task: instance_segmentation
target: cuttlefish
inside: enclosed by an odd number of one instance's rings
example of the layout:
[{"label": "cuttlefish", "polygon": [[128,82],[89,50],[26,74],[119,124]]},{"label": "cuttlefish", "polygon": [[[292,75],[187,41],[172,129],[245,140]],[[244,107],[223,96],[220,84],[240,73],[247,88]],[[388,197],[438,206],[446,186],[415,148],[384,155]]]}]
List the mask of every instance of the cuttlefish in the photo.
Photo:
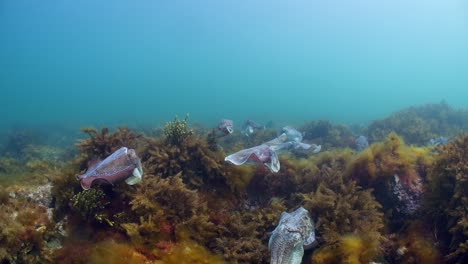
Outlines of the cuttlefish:
[{"label": "cuttlefish", "polygon": [[252,120],[247,120],[244,122],[242,134],[246,135],[244,136],[249,136],[255,132],[257,130],[265,129],[265,127],[259,124]]},{"label": "cuttlefish", "polygon": [[234,129],[233,127],[234,127],[233,121],[228,119],[222,119],[218,124],[215,131],[215,136],[220,137],[222,137],[233,133]]},{"label": "cuttlefish", "polygon": [[315,235],[315,229],[314,224],[309,215],[308,211],[302,207],[300,207],[291,213],[283,212],[277,226],[272,233],[268,245],[269,250],[271,253],[271,264],[300,264],[304,253],[304,249],[312,248],[316,244]]},{"label": "cuttlefish", "polygon": [[271,172],[278,172],[280,168],[280,163],[278,158],[278,154],[284,151],[289,150],[309,149],[312,148],[314,153],[318,153],[322,149],[320,145],[302,143],[302,135],[298,138],[296,132],[300,134],[297,130],[291,131],[288,133],[283,133],[274,139],[257,146],[239,151],[226,157],[225,160],[235,165],[250,164],[263,164],[269,168]]},{"label": "cuttlefish", "polygon": [[94,181],[100,181],[112,184],[123,181],[130,185],[133,185],[141,181],[143,173],[141,162],[134,149],[129,149],[126,147],[122,147],[102,161],[98,160],[91,161],[88,168],[85,173],[77,176],[77,178],[80,182],[83,189],[87,190],[90,189]]},{"label": "cuttlefish", "polygon": [[312,148],[312,153],[316,153],[320,152],[321,148],[321,145],[302,143],[303,137],[303,133],[300,132],[294,128],[290,126],[284,126],[280,131],[280,135],[276,138],[277,144],[285,143],[289,143],[284,147],[281,148],[283,149],[287,149],[291,150],[292,149],[294,150],[303,149],[307,150]]},{"label": "cuttlefish", "polygon": [[273,172],[278,172],[280,168],[280,164],[278,156],[276,152],[269,146],[265,144],[261,144],[261,145],[239,151],[226,157],[225,160],[230,162],[235,165],[250,164],[256,164],[260,163],[265,165],[267,167]]}]

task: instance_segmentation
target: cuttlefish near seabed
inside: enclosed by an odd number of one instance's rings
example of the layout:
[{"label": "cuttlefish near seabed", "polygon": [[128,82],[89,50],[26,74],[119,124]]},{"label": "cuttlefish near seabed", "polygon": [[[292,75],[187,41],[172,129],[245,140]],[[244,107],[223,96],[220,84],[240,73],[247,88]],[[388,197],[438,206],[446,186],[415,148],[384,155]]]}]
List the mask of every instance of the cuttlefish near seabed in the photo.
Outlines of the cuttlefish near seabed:
[{"label": "cuttlefish near seabed", "polygon": [[320,145],[302,143],[302,134],[296,130],[290,127],[284,127],[281,135],[280,135],[274,139],[257,146],[250,148],[241,150],[226,157],[225,160],[235,165],[250,164],[263,164],[270,169],[270,171],[275,173],[280,170],[280,163],[277,155],[287,150],[297,150],[302,149],[307,150],[312,148],[314,153],[318,153],[321,149]]},{"label": "cuttlefish near seabed", "polygon": [[277,226],[272,233],[268,245],[269,250],[271,253],[271,264],[300,264],[304,253],[304,249],[308,249],[316,245],[315,232],[315,226],[309,215],[309,213],[305,208],[301,207],[290,213],[283,212]]},{"label": "cuttlefish near seabed", "polygon": [[234,130],[234,124],[232,120],[226,119],[222,119],[218,124],[218,125],[214,131],[216,137],[223,137],[227,135],[232,134]]},{"label": "cuttlefish near seabed", "polygon": [[85,173],[77,176],[77,178],[80,182],[83,189],[87,190],[90,189],[94,181],[99,181],[106,182],[113,185],[118,182],[125,181],[128,185],[133,185],[141,181],[143,174],[141,162],[134,149],[129,149],[126,147],[122,147],[102,161],[97,160],[90,162],[90,166]]}]

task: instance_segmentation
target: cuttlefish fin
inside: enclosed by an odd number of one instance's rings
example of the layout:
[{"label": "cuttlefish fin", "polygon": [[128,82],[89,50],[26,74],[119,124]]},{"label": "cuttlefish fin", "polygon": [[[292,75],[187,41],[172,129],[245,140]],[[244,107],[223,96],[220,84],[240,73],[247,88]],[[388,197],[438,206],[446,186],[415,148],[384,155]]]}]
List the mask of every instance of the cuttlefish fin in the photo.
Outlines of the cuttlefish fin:
[{"label": "cuttlefish fin", "polygon": [[133,171],[132,176],[126,179],[125,182],[129,185],[133,185],[140,182],[142,179],[142,173],[139,168],[135,168]]},{"label": "cuttlefish fin", "polygon": [[254,148],[245,149],[225,157],[225,161],[229,161],[231,163],[235,165],[241,165],[245,163],[246,163],[249,158],[256,150],[255,146]]},{"label": "cuttlefish fin", "polygon": [[88,162],[88,171],[89,171],[97,167],[97,165],[102,161],[98,158],[96,157],[92,159]]}]

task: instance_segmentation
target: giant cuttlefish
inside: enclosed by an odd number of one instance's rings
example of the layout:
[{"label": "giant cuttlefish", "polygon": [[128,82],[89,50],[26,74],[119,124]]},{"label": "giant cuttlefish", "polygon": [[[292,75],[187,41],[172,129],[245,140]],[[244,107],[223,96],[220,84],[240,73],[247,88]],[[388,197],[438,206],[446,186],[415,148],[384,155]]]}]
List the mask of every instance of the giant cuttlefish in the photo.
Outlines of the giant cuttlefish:
[{"label": "giant cuttlefish", "polygon": [[96,160],[98,161],[91,162],[89,167],[85,173],[77,176],[77,179],[80,181],[82,188],[86,190],[91,188],[92,183],[96,180],[103,181],[112,184],[125,180],[126,184],[133,185],[141,181],[143,173],[141,163],[139,158],[136,154],[134,149],[129,149],[126,147],[122,147],[102,161]]},{"label": "giant cuttlefish", "polygon": [[262,163],[267,167],[273,172],[278,172],[280,168],[280,164],[278,156],[275,150],[270,147],[270,146],[265,144],[261,144],[261,145],[239,151],[226,157],[225,160],[235,165],[250,164],[255,164]]},{"label": "giant cuttlefish", "polygon": [[228,119],[222,119],[218,124],[218,125],[214,131],[216,137],[222,137],[233,133],[234,129],[233,127],[234,127],[233,121]]},{"label": "giant cuttlefish", "polygon": [[310,218],[307,210],[301,207],[291,213],[283,212],[277,226],[272,233],[268,244],[269,250],[271,253],[271,264],[300,264],[304,253],[304,249],[307,249],[313,246],[315,241],[315,230],[313,222]]},{"label": "giant cuttlefish", "polygon": [[265,126],[263,126],[259,124],[252,120],[246,120],[243,126],[242,133],[243,134],[246,136],[250,136],[252,134],[257,130],[265,129]]},{"label": "giant cuttlefish", "polygon": [[302,134],[296,130],[290,127],[285,127],[283,133],[274,139],[257,146],[250,148],[241,150],[226,157],[225,160],[235,165],[250,164],[256,164],[261,163],[268,167],[270,171],[275,173],[279,171],[280,167],[278,156],[282,151],[289,150],[296,150],[303,149],[307,150],[313,148],[313,153],[318,153],[322,149],[320,145],[302,143]]}]

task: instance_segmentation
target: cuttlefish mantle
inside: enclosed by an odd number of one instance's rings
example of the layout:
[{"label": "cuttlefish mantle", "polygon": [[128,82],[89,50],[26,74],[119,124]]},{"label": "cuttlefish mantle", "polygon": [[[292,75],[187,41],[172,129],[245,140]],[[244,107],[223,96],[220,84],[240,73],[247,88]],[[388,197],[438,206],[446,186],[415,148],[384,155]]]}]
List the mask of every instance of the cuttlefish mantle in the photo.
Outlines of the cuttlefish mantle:
[{"label": "cuttlefish mantle", "polygon": [[133,185],[141,181],[143,173],[141,162],[134,149],[129,149],[126,147],[122,147],[102,161],[97,160],[97,161],[90,162],[90,165],[85,173],[77,176],[77,178],[80,182],[83,189],[90,189],[94,181],[99,181],[114,184],[123,181],[130,185]]},{"label": "cuttlefish mantle", "polygon": [[263,164],[267,167],[273,172],[278,172],[280,168],[280,164],[278,156],[276,152],[268,145],[263,144],[258,146],[242,150],[226,157],[224,160],[230,162],[235,165],[250,164],[259,164],[259,163]]},{"label": "cuttlefish mantle", "polygon": [[268,243],[268,247],[271,253],[271,264],[300,264],[304,253],[304,249],[308,249],[312,247],[316,244],[314,223],[309,216],[309,212],[302,207],[301,207],[290,213],[284,212],[282,213],[278,224],[272,233]]}]

